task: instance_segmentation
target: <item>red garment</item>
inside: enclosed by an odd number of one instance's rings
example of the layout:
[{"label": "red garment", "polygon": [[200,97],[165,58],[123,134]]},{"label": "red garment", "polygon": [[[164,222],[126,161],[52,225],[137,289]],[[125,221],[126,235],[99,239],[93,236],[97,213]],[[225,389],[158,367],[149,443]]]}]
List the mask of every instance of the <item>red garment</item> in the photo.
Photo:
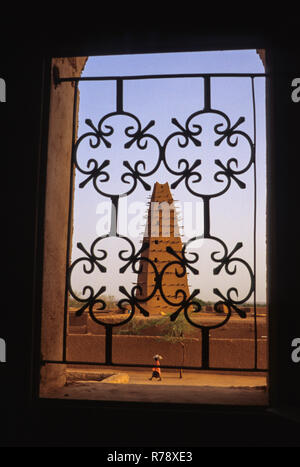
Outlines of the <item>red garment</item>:
[{"label": "red garment", "polygon": [[159,366],[160,366],[160,364],[159,360],[157,360],[156,365],[156,366],[152,368],[153,373],[155,371],[161,375],[161,370]]}]

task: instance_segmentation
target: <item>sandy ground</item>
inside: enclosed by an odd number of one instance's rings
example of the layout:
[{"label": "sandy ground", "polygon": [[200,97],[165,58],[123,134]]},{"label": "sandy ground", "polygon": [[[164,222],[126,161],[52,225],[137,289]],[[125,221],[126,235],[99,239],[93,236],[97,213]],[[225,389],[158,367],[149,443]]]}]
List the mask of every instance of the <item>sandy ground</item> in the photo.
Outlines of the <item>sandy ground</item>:
[{"label": "sandy ground", "polygon": [[182,378],[180,378],[179,371],[180,370],[167,372],[162,369],[162,381],[155,380],[154,377],[150,382],[151,370],[135,371],[133,370],[125,373],[129,373],[129,382],[132,384],[162,385],[189,386],[203,386],[226,387],[261,387],[266,385],[266,377],[263,376],[220,374],[209,372],[193,372],[184,370],[182,373]]},{"label": "sandy ground", "polygon": [[[174,403],[207,404],[253,405],[264,406],[268,404],[268,396],[266,379],[265,375],[237,375],[184,371],[183,378],[179,378],[179,371],[171,371],[162,373],[162,381],[154,380],[150,381],[151,371],[140,370],[116,371],[111,379],[100,381],[93,380],[93,373],[97,376],[97,370],[88,370],[85,381],[82,377],[83,370],[77,370],[81,375],[81,380],[72,381],[62,388],[50,391],[40,396],[44,397],[64,399],[77,399],[111,401],[134,402]],[[106,369],[100,373],[112,374],[112,372]]]}]

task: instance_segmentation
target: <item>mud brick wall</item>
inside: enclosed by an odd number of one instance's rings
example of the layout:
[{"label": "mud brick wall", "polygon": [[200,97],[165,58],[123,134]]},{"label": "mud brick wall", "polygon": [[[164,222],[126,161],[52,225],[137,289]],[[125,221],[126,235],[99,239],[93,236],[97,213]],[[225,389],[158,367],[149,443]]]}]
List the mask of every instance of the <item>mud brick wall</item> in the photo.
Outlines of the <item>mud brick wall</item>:
[{"label": "mud brick wall", "polygon": [[[234,320],[232,319],[226,324],[218,328],[211,330],[210,335],[211,338],[241,338],[253,339],[254,335],[254,323],[253,318],[249,317],[244,320],[238,319]],[[90,318],[90,316],[86,313],[79,317],[75,316],[73,311],[69,316],[69,321],[68,334],[81,334],[104,335],[105,331],[104,326],[98,324]],[[162,335],[162,327],[157,325],[148,326],[139,330],[138,335],[151,336],[158,336]],[[268,325],[267,320],[262,318],[257,320],[257,334],[258,338],[266,338],[268,331]],[[121,332],[125,334],[131,334],[125,330],[130,328],[130,321],[128,325],[124,325],[114,328],[113,334],[118,334]],[[191,327],[187,337],[192,337],[201,338],[201,329]],[[198,320],[203,324],[207,324],[211,323],[211,318],[200,317],[202,318]],[[140,317],[135,320],[142,324],[142,323],[151,319]],[[121,321],[119,320],[125,318],[115,317],[116,322]],[[219,318],[218,322],[222,321],[225,316]],[[113,318],[110,318],[110,322],[113,322]]]},{"label": "mud brick wall", "polygon": [[[171,343],[158,337],[150,336],[130,336],[126,335],[122,336],[115,335],[113,338],[113,344],[112,359],[114,364],[152,364],[154,355],[159,352],[163,357],[163,365],[180,366],[182,363],[182,347],[180,343]],[[252,339],[211,339],[210,346],[210,363],[211,367],[222,368],[253,368],[254,362],[254,348]],[[105,335],[72,334],[68,336],[67,343],[67,361],[97,362],[105,363]],[[201,339],[191,338],[184,339],[185,347],[185,366],[201,366]],[[258,367],[262,369],[267,368],[267,343],[265,339],[258,339]]]}]

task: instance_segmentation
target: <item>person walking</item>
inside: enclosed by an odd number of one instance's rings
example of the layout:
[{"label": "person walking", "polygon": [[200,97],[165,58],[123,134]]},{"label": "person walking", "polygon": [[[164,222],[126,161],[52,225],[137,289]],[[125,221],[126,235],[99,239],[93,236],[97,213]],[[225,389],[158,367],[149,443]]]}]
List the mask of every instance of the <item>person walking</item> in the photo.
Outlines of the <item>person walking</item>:
[{"label": "person walking", "polygon": [[157,354],[153,358],[155,362],[154,366],[152,369],[152,376],[148,379],[151,380],[153,379],[151,378],[157,378],[159,382],[160,380],[161,382],[161,376],[160,361],[162,358],[163,357]]}]

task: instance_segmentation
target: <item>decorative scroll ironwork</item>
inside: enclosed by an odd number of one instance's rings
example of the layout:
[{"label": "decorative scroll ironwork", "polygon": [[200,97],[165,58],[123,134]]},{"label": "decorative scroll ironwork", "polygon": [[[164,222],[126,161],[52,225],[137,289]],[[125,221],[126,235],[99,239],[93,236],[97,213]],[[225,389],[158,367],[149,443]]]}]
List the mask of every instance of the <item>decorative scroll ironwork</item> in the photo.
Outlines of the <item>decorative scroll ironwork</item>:
[{"label": "decorative scroll ironwork", "polygon": [[[67,273],[67,291],[82,305],[75,314],[79,316],[87,310],[93,321],[107,328],[106,363],[111,364],[111,327],[123,325],[132,319],[137,310],[146,317],[150,315],[144,306],[158,291],[165,302],[175,308],[169,319],[174,322],[182,312],[190,325],[202,330],[202,368],[209,368],[209,330],[225,325],[234,312],[242,319],[247,316],[241,305],[247,302],[255,290],[255,273],[245,259],[235,255],[242,250],[243,244],[239,241],[230,252],[223,239],[210,235],[210,199],[221,196],[229,190],[233,181],[241,190],[247,187],[241,177],[255,162],[255,143],[248,134],[241,129],[245,119],[242,115],[234,124],[224,112],[211,108],[210,87],[210,75],[199,75],[204,81],[204,108],[190,115],[183,125],[175,116],[170,119],[176,130],[161,143],[150,131],[155,125],[155,121],[151,120],[143,127],[139,118],[131,113],[123,111],[123,82],[126,78],[115,78],[117,97],[116,111],[105,115],[95,125],[89,118],[84,122],[91,129],[80,136],[73,145],[73,162],[76,169],[86,177],[78,186],[83,190],[87,184],[92,183],[97,193],[111,199],[113,208],[110,234],[96,238],[89,250],[78,242],[77,247],[83,254],[69,266]],[[152,188],[146,179],[157,172],[162,164],[173,178],[171,188],[175,189],[182,182],[191,195],[202,199],[204,208],[204,235],[188,239],[180,254],[168,246],[166,251],[170,259],[159,272],[154,261],[143,254],[149,245],[145,244],[137,251],[132,241],[127,237],[120,235],[117,230],[118,205],[120,196],[130,196],[140,184],[146,192]],[[200,239],[216,242],[222,251],[212,251],[211,260],[216,264],[212,273],[217,276],[222,271],[233,277],[237,273],[237,265],[245,268],[249,276],[249,291],[239,299],[238,289],[231,287],[225,292],[216,288],[212,289],[217,299],[213,309],[217,312],[222,305],[225,311],[225,317],[220,322],[208,325],[193,320],[189,311],[193,310],[196,314],[202,310],[199,301],[200,289],[193,290],[189,295],[183,290],[177,290],[174,298],[167,297],[163,284],[164,275],[174,266],[176,277],[183,277],[188,271],[196,276],[199,272],[196,265],[200,255],[191,248],[194,242]],[[154,274],[154,288],[148,296],[141,295],[140,286],[136,285],[130,290],[120,285],[119,290],[123,296],[117,304],[119,310],[124,313],[124,317],[117,323],[109,323],[102,319],[97,312],[106,310],[107,305],[101,297],[106,289],[102,284],[96,291],[90,284],[84,287],[80,296],[75,293],[72,286],[72,273],[80,267],[87,276],[97,270],[100,275],[108,272],[102,263],[108,254],[100,245],[104,239],[114,236],[127,246],[119,251],[119,259],[125,263],[118,272],[122,274],[129,269],[137,275],[148,264]],[[207,116],[214,117],[213,138],[215,148],[224,146],[235,149],[235,155],[226,160],[214,159],[215,171],[213,178],[216,188],[216,192],[207,192],[201,188],[206,175],[201,169],[204,155],[202,138],[203,128],[201,120]],[[120,179],[124,185],[124,191],[120,193],[107,193],[105,186],[110,179],[110,151],[113,145],[111,138],[117,130],[113,122],[117,120],[123,122],[122,140],[124,157],[119,153]],[[132,148],[145,154],[151,143],[151,159],[143,158],[137,160],[133,163],[128,161],[126,155]],[[81,146],[87,140],[89,144],[89,151],[98,151],[98,159],[85,153],[83,158],[80,154]],[[248,148],[247,161],[243,163],[238,159],[240,142]],[[197,156],[190,158],[191,148],[203,151]],[[180,154],[177,159],[173,154],[176,146]]]},{"label": "decorative scroll ironwork", "polygon": [[[87,178],[79,184],[79,188],[84,188],[86,184],[92,181],[95,189],[98,193],[106,197],[119,196],[129,196],[136,188],[139,182],[142,184],[145,190],[149,191],[152,187],[143,179],[152,175],[158,170],[161,160],[161,148],[159,140],[153,135],[147,132],[155,123],[152,119],[143,129],[140,121],[135,115],[122,111],[110,113],[101,118],[97,126],[94,125],[90,119],[86,119],[85,123],[93,130],[83,134],[77,141],[74,147],[73,157],[76,169],[83,174],[87,175]],[[105,153],[113,146],[109,139],[115,132],[114,126],[105,122],[120,116],[124,119],[129,119],[133,123],[124,127],[124,133],[127,138],[123,148],[128,151],[131,147],[135,146],[140,150],[144,151],[147,149],[149,140],[153,141],[157,147],[158,153],[156,164],[150,170],[146,171],[146,163],[145,159],[136,161],[133,167],[128,160],[122,160],[122,164],[127,170],[121,174],[121,180],[124,184],[128,184],[132,183],[130,187],[122,193],[108,193],[104,191],[106,182],[110,180],[110,176],[108,172],[104,170],[108,168],[110,164],[110,160],[106,159],[100,162],[93,158],[87,160],[85,169],[79,161],[78,151],[82,142],[89,137],[89,148],[96,149],[104,145]],[[154,155],[151,151],[151,159]]]}]

